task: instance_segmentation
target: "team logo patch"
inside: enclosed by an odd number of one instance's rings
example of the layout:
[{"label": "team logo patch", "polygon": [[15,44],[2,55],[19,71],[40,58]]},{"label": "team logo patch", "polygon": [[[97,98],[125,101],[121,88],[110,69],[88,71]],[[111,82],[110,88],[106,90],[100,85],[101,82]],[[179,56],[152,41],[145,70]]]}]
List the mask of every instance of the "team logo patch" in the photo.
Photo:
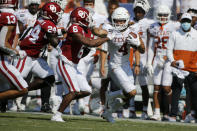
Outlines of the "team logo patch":
[{"label": "team logo patch", "polygon": [[79,9],[78,14],[81,18],[85,18],[85,12],[80,10]]}]

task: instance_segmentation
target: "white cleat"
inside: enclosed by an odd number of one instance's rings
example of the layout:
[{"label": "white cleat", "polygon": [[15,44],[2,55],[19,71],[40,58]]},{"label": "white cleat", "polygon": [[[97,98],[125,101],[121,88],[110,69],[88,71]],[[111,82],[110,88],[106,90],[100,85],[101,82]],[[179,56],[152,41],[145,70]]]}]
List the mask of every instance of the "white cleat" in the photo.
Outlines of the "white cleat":
[{"label": "white cleat", "polygon": [[113,117],[112,118],[112,113],[109,111],[107,110],[103,112],[102,117],[107,120],[107,121],[111,123],[115,123],[115,121]]},{"label": "white cleat", "polygon": [[185,119],[184,122],[185,123],[195,123],[195,118],[190,114],[188,114]]},{"label": "white cleat", "polygon": [[54,114],[51,119],[51,121],[62,122],[66,122],[62,119],[61,115],[57,114]]},{"label": "white cleat", "polygon": [[154,115],[149,119],[152,120],[157,121],[161,121],[161,116],[159,115]]}]

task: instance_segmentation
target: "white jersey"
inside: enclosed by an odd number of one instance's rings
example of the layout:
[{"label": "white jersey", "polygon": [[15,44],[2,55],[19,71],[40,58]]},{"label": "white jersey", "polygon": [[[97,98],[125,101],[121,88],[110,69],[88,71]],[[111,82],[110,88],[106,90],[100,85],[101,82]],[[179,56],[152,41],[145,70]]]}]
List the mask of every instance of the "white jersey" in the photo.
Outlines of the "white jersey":
[{"label": "white jersey", "polygon": [[[145,19],[138,20],[140,21],[136,21],[133,19],[130,20],[132,21],[136,24],[134,25],[137,26],[138,30],[138,34],[140,34],[140,36],[142,39],[144,43],[145,47],[146,50],[147,47],[147,42],[146,44],[147,38],[147,30],[150,26],[150,25],[154,23],[155,21],[151,19],[143,18]],[[140,54],[140,63],[144,65],[146,64],[147,58],[147,51],[145,51],[145,53],[144,54]]]},{"label": "white jersey", "polygon": [[[175,22],[169,21],[168,23],[162,26],[157,22],[152,24],[148,30],[150,33],[152,40],[149,44],[150,44],[149,46],[149,50],[152,50],[155,54],[153,55],[161,60],[163,60],[163,59],[166,55],[167,43],[170,36],[172,32],[179,28],[180,27],[180,23],[179,22]],[[151,63],[152,59],[153,58],[149,59],[149,63]],[[147,56],[150,57],[154,57],[152,56]]]},{"label": "white jersey", "polygon": [[62,17],[60,21],[57,26],[57,28],[63,29],[67,29],[68,28],[68,24],[70,19],[70,13],[63,13]]},{"label": "white jersey", "polygon": [[93,21],[93,25],[98,28],[101,24],[103,24],[107,22],[107,17],[106,17],[103,15],[101,15],[95,12],[92,17]]},{"label": "white jersey", "polygon": [[[104,23],[102,27],[102,29],[103,29],[109,32],[113,30],[114,27],[112,25],[110,21],[108,21]],[[108,42],[105,42],[105,43],[101,45],[102,50],[106,52],[108,52]]]},{"label": "white jersey", "polygon": [[129,46],[126,42],[126,39],[128,36],[130,32],[136,33],[137,35],[136,31],[137,32],[136,28],[133,26],[128,27],[124,32],[117,31],[115,30],[113,30],[115,33],[116,34],[113,40],[109,42],[108,47],[109,45],[109,52],[110,56],[109,65],[113,68],[117,67],[118,66],[122,65],[129,62],[130,50],[130,44]]},{"label": "white jersey", "polygon": [[37,14],[33,15],[30,13],[28,9],[20,9],[16,11],[16,16],[18,20],[19,21],[23,23],[23,27],[30,28],[28,27],[33,27],[37,19]]}]

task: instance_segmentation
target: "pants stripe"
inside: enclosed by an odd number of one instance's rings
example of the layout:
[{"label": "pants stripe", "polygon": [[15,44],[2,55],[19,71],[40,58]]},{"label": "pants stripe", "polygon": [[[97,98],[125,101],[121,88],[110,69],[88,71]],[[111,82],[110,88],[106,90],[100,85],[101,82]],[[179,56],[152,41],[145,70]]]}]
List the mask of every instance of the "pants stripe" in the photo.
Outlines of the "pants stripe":
[{"label": "pants stripe", "polygon": [[[5,71],[7,71],[7,72],[13,79],[21,90],[25,89],[24,88],[18,80],[16,76],[7,68],[4,61],[4,57],[2,55],[1,58],[2,62],[1,60],[2,64],[2,65]],[[13,85],[15,86],[13,87],[16,87],[14,83],[5,72],[4,73],[2,69],[1,71],[5,76],[11,83]]]},{"label": "pants stripe", "polygon": [[64,72],[65,74],[66,72],[66,75],[70,83],[73,90],[74,91],[76,91],[74,87],[73,83],[65,67],[63,61],[61,62]]},{"label": "pants stripe", "polygon": [[58,66],[61,74],[64,80],[68,87],[70,93],[71,89],[71,88],[68,83],[67,80],[64,75],[60,65],[60,60],[58,60]]}]

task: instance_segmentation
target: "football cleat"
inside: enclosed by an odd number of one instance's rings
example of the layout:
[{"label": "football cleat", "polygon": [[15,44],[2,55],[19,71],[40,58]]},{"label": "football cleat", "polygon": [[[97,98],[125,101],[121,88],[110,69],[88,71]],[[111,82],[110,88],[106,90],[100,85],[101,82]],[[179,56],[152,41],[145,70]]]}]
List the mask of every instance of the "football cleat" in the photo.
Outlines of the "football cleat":
[{"label": "football cleat", "polygon": [[56,114],[53,115],[51,119],[51,121],[62,122],[66,122],[62,119],[61,115],[56,113]]}]

